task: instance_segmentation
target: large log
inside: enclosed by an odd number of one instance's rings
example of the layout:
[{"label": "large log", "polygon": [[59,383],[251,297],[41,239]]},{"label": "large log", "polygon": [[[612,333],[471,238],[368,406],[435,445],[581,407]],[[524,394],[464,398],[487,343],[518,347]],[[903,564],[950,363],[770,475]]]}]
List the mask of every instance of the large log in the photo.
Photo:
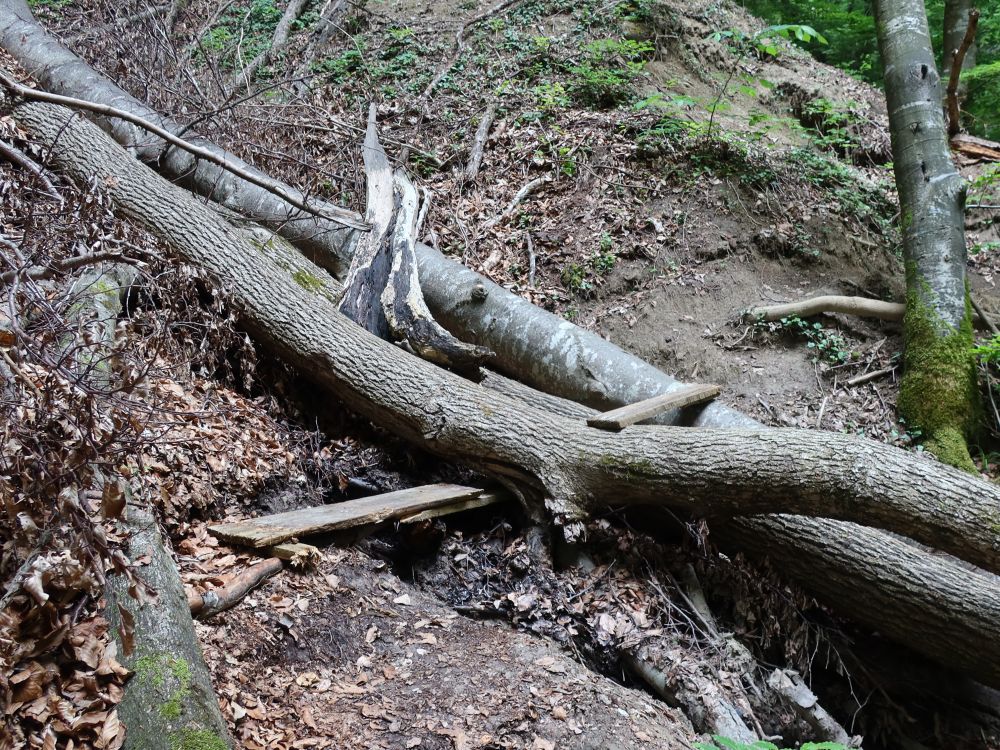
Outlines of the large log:
[{"label": "large log", "polygon": [[[433,316],[461,340],[479,343],[496,353],[496,366],[539,389],[605,410],[682,388],[682,383],[604,339],[543,310],[427,246],[417,244],[421,286]],[[203,195],[216,197],[237,211],[276,228],[327,269],[341,275],[348,266],[359,232],[291,209],[274,196],[215,167],[175,152],[159,161],[165,145],[130,125],[97,119],[122,144]],[[843,522],[819,520],[802,527],[804,538],[810,538],[817,523],[832,544],[862,540],[867,551],[856,555],[851,550],[828,561],[843,579],[857,582],[854,587],[824,591],[828,602],[844,613],[854,612],[865,592],[882,586],[867,561],[875,554],[905,584],[897,589],[936,587],[940,601],[962,602],[969,592],[952,584],[945,558],[929,558],[912,567],[906,543],[884,533]],[[10,11],[0,15],[0,42],[49,89],[69,95],[84,93],[90,99],[119,105],[169,125],[160,115],[87,66],[36,23],[22,0],[0,0],[0,8]],[[763,428],[761,424],[718,400],[688,416],[695,426]],[[949,609],[917,609],[911,621],[914,632],[939,633],[949,621]],[[982,643],[995,643],[996,613],[983,608],[973,627]],[[798,519],[789,517],[771,527],[774,550],[780,550],[786,533],[794,541]],[[535,405],[545,395],[493,375],[492,384],[502,382]],[[867,614],[882,631],[897,619],[892,609],[868,609]],[[734,545],[752,545],[755,533],[734,526],[729,535]],[[681,415],[674,411],[657,419],[662,424],[675,424]],[[816,578],[807,572],[797,579],[806,589],[815,585]],[[943,650],[927,645],[927,654],[947,663]],[[984,661],[996,664],[1000,650],[984,652]],[[217,148],[231,162],[251,168],[231,154]],[[576,405],[560,400],[565,411]],[[755,522],[768,527],[769,519],[762,518]],[[792,566],[787,574],[795,577],[798,571]],[[333,207],[323,207],[328,216]]]},{"label": "large log", "polygon": [[[349,407],[428,449],[513,479],[527,489],[551,493],[550,508],[557,516],[577,518],[580,512],[612,503],[666,502],[678,508],[709,510],[721,514],[775,511],[826,513],[899,527],[951,551],[992,565],[996,536],[976,528],[985,521],[977,507],[997,503],[998,491],[977,479],[884,445],[840,436],[789,430],[696,430],[646,427],[619,434],[596,432],[577,420],[548,413],[503,397],[404,353],[346,320],[326,298],[300,285],[185,192],[162,181],[126,155],[94,127],[56,106],[30,103],[15,106],[14,119],[51,149],[52,163],[78,181],[96,177],[106,185],[117,210],[149,228],[187,261],[202,266],[222,282],[256,337],[342,399]],[[977,663],[960,665],[1000,684],[1000,659],[986,660],[981,640]],[[985,639],[995,628],[998,613],[974,611],[986,618],[971,625]],[[952,616],[952,612],[936,610],[917,619],[925,623]],[[969,514],[951,523],[944,518],[960,508]],[[957,528],[938,530],[935,520]],[[928,648],[937,658],[947,660],[938,649]],[[947,581],[945,600],[956,583]]]}]

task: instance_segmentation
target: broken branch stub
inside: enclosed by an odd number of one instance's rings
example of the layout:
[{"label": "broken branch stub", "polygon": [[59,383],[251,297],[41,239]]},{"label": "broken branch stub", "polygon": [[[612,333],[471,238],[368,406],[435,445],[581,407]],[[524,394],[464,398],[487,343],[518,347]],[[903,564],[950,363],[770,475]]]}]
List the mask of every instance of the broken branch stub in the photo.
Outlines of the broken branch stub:
[{"label": "broken branch stub", "polygon": [[375,105],[371,105],[363,151],[367,183],[366,220],[373,229],[360,244],[353,258],[339,310],[370,332],[398,343],[407,351],[446,367],[475,374],[480,364],[494,355],[487,348],[459,341],[433,319],[421,292],[415,248],[418,203],[416,191],[402,169],[393,170],[378,137]]}]

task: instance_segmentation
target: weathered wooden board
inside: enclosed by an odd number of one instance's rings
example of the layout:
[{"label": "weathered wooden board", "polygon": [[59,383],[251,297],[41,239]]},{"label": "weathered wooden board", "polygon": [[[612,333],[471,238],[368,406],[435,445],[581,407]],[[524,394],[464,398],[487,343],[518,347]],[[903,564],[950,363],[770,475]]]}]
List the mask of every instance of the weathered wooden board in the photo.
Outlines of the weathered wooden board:
[{"label": "weathered wooden board", "polygon": [[447,484],[435,484],[398,491],[345,502],[303,509],[235,522],[210,526],[209,531],[222,541],[256,548],[278,545],[293,538],[318,534],[410,516],[425,510],[480,496],[484,491],[478,488]]},{"label": "weathered wooden board", "polygon": [[495,492],[485,492],[477,497],[463,500],[422,511],[399,519],[399,523],[404,524],[415,523],[453,514],[484,507],[498,502],[511,496]]},{"label": "weathered wooden board", "polygon": [[686,386],[677,390],[591,417],[587,421],[589,426],[607,430],[618,431],[628,426],[656,416],[670,410],[714,399],[720,392],[720,386],[705,384]]}]

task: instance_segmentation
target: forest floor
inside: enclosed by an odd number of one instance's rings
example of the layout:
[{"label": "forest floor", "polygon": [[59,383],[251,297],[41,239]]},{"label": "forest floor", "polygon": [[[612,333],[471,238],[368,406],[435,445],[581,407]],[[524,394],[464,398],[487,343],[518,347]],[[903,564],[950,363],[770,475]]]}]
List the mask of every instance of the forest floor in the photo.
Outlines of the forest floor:
[{"label": "forest floor", "polygon": [[[903,277],[883,94],[783,43],[777,56],[710,38],[712,32],[754,33],[764,26],[734,5],[703,0],[611,3],[513,2],[467,30],[464,53],[423,105],[423,90],[451,56],[459,26],[491,6],[474,0],[349,4],[327,49],[302,68],[309,28],[296,28],[288,51],[255,85],[279,84],[248,100],[222,83],[270,32],[259,3],[238,3],[216,16],[214,3],[192,0],[181,15],[172,46],[157,31],[120,35],[117,4],[38,2],[38,17],[92,64],[162,111],[189,118],[204,113],[197,129],[271,174],[356,209],[362,208],[361,131],[368,102],[376,100],[386,149],[433,198],[422,238],[515,292],[609,339],[684,380],[719,383],[723,400],[767,424],[852,432],[911,448],[915,438],[895,416],[896,373],[852,387],[847,379],[900,363],[900,325],[835,315],[765,324],[743,319],[747,308],[822,294],[847,294],[902,301]],[[620,654],[644,643],[671,675],[703,674],[740,696],[767,677],[743,658],[748,647],[760,665],[794,667],[810,676],[825,706],[870,747],[897,747],[901,732],[926,748],[1000,747],[925,693],[894,692],[864,668],[859,642],[878,644],[763,567],[719,554],[702,524],[617,512],[590,523],[586,549],[555,549],[554,563],[540,567],[523,511],[511,503],[409,529],[380,528],[364,538],[323,539],[321,560],[308,572],[285,570],[228,611],[198,623],[198,631],[233,738],[248,748],[682,748],[702,739],[698,720],[665,703],[625,666]],[[175,414],[189,414],[147,461],[149,495],[158,498],[186,585],[210,589],[253,562],[253,555],[215,542],[207,524],[435,481],[471,481],[467,471],[440,463],[323,402],[310,386],[233,336],[182,341],[157,389]],[[1000,314],[1000,231],[989,210],[969,210],[970,286],[983,309]],[[694,569],[720,623],[746,646],[708,637],[685,602],[681,574]],[[786,706],[765,701],[744,706],[764,735],[784,734],[784,743],[811,739]],[[467,182],[462,173],[480,117],[496,108],[479,176]],[[997,203],[976,185],[984,166],[963,163],[975,203]],[[490,228],[522,187],[542,176],[547,180]],[[279,82],[293,73],[314,76],[303,97]],[[985,449],[976,461],[991,473],[993,456]],[[224,298],[209,313],[225,320]]]}]

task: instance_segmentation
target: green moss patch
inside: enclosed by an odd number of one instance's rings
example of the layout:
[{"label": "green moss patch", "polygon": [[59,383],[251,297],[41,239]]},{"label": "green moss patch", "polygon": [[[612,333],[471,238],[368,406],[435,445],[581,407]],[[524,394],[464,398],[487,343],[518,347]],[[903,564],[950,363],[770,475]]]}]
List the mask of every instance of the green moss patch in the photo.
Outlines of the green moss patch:
[{"label": "green moss patch", "polygon": [[225,741],[214,732],[207,730],[200,730],[186,729],[175,733],[171,737],[173,750],[228,750],[228,746]]},{"label": "green moss patch", "polygon": [[904,356],[905,370],[898,402],[899,412],[910,428],[919,430],[926,438],[925,447],[943,462],[967,471],[976,472],[965,441],[977,431],[980,414],[980,398],[974,354],[970,304],[966,293],[966,310],[960,329],[951,334],[940,336],[935,312],[912,292],[908,294],[904,326],[906,348]]}]

